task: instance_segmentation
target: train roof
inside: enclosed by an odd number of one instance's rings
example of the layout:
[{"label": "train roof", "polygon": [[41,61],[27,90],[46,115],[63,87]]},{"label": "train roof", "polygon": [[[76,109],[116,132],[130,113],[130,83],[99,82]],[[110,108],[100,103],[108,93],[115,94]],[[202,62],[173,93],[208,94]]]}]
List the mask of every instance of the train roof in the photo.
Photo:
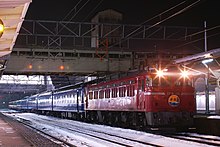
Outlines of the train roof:
[{"label": "train roof", "polygon": [[102,79],[105,79],[101,81],[102,82],[90,84],[91,87],[99,85],[107,84],[111,84],[117,82],[121,80],[127,80],[131,79],[135,77],[146,75],[148,72],[149,74],[149,70],[134,70],[126,72],[122,72],[115,74],[108,75]]},{"label": "train roof", "polygon": [[65,86],[52,90],[54,92],[65,91],[66,90],[78,88],[83,87],[87,85],[94,84],[94,83],[98,83],[104,80],[103,76],[102,78],[100,78],[86,82],[81,82],[74,84]]},{"label": "train roof", "polygon": [[[135,78],[135,77],[144,76],[147,74],[147,75],[151,75],[155,74],[156,76],[157,70],[160,68],[150,68],[150,67],[143,70],[141,70],[135,69],[137,70],[132,70],[125,72],[120,72],[116,74],[107,75],[107,76],[103,78],[105,80],[102,80],[102,81],[98,83],[90,84],[91,87],[99,85],[101,86],[106,84],[111,84],[117,82],[121,80],[127,80]],[[179,65],[172,64],[168,64],[168,65],[165,66],[167,67],[161,67],[161,69],[166,69],[172,72],[177,70],[178,68],[179,70]]]}]

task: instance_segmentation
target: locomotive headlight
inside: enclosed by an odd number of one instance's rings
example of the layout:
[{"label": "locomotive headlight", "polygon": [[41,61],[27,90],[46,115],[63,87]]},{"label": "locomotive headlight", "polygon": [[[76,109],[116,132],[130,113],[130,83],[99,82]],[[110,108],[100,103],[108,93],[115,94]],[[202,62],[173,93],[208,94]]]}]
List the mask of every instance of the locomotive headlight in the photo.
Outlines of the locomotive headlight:
[{"label": "locomotive headlight", "polygon": [[184,78],[188,78],[189,74],[188,71],[184,70],[182,71],[181,72],[181,77]]},{"label": "locomotive headlight", "polygon": [[162,77],[164,74],[163,70],[157,70],[157,73],[156,73],[158,77]]}]

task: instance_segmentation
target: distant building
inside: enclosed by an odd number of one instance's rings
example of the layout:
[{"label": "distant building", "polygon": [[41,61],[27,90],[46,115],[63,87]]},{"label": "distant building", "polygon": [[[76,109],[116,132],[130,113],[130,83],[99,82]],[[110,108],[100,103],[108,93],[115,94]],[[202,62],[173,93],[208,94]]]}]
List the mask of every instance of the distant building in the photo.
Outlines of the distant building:
[{"label": "distant building", "polygon": [[119,43],[121,37],[120,36],[121,32],[121,28],[116,29],[117,26],[111,25],[113,24],[117,24],[121,23],[122,19],[122,14],[116,11],[111,9],[107,9],[98,13],[97,15],[92,18],[91,22],[95,24],[100,23],[105,23],[105,25],[100,25],[102,24],[97,25],[93,25],[92,28],[93,28],[91,42],[91,47],[95,47],[96,48],[100,47],[100,41],[102,41],[106,39],[108,40],[108,44],[111,45]]}]

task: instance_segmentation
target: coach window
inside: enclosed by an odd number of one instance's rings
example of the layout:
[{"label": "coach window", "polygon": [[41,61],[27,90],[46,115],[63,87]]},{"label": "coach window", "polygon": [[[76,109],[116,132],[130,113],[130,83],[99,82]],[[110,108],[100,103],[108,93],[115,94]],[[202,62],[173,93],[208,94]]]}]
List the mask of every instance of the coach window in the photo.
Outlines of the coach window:
[{"label": "coach window", "polygon": [[98,91],[95,91],[94,94],[94,99],[98,99]]},{"label": "coach window", "polygon": [[78,103],[80,106],[82,99],[82,98],[81,94],[79,94],[78,99]]},{"label": "coach window", "polygon": [[63,96],[61,96],[61,103],[63,103]]},{"label": "coach window", "polygon": [[112,93],[111,97],[114,98],[115,93],[114,95],[115,92],[115,88],[110,89],[112,90],[112,91],[111,95]]},{"label": "coach window", "polygon": [[132,85],[129,85],[128,88],[128,96],[130,96],[131,98],[132,94]]},{"label": "coach window", "polygon": [[73,103],[73,94],[70,94],[70,103]]},{"label": "coach window", "polygon": [[104,98],[104,90],[100,90],[99,93],[99,97],[100,99]]},{"label": "coach window", "polygon": [[53,104],[56,104],[56,97],[54,95],[53,100]]},{"label": "coach window", "polygon": [[126,89],[126,87],[122,87],[123,93],[122,92],[122,97],[125,97]]},{"label": "coach window", "polygon": [[77,103],[77,93],[75,93],[74,98],[74,103]]},{"label": "coach window", "polygon": [[119,87],[119,97],[122,97],[122,93],[123,91],[122,87]]},{"label": "coach window", "polygon": [[130,86],[126,86],[127,92],[127,96],[130,96]]},{"label": "coach window", "polygon": [[118,97],[118,90],[119,92],[118,88],[115,88],[115,97]]},{"label": "coach window", "polygon": [[59,98],[60,97],[56,96],[56,101],[57,105],[59,102]]},{"label": "coach window", "polygon": [[112,91],[112,98],[116,98],[117,97],[117,93],[118,89],[117,88],[113,88]]},{"label": "coach window", "polygon": [[105,98],[110,98],[110,89],[106,89],[105,92]]},{"label": "coach window", "polygon": [[69,103],[68,95],[66,95],[65,98],[65,103]]},{"label": "coach window", "polygon": [[108,89],[107,92],[107,97],[110,98],[110,95],[111,89]]},{"label": "coach window", "polygon": [[61,103],[61,96],[57,97],[59,98],[59,103]]},{"label": "coach window", "polygon": [[91,92],[93,91],[89,92],[89,99],[93,99],[93,92]]},{"label": "coach window", "polygon": [[125,97],[125,95],[126,87],[120,87],[119,90],[119,97]]},{"label": "coach window", "polygon": [[119,93],[120,97],[123,97],[123,91],[124,93],[123,88],[124,87],[120,87],[120,92]]},{"label": "coach window", "polygon": [[135,86],[133,85],[131,85],[131,96],[135,96],[134,95]]}]

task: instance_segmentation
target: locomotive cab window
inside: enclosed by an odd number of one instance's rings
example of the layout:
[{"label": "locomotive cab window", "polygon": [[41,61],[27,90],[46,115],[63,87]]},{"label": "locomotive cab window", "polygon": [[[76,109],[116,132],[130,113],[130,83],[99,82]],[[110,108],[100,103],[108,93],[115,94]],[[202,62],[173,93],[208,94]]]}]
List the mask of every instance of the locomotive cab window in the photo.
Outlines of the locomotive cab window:
[{"label": "locomotive cab window", "polygon": [[175,82],[175,86],[192,86],[192,81],[188,79],[177,79]]}]

